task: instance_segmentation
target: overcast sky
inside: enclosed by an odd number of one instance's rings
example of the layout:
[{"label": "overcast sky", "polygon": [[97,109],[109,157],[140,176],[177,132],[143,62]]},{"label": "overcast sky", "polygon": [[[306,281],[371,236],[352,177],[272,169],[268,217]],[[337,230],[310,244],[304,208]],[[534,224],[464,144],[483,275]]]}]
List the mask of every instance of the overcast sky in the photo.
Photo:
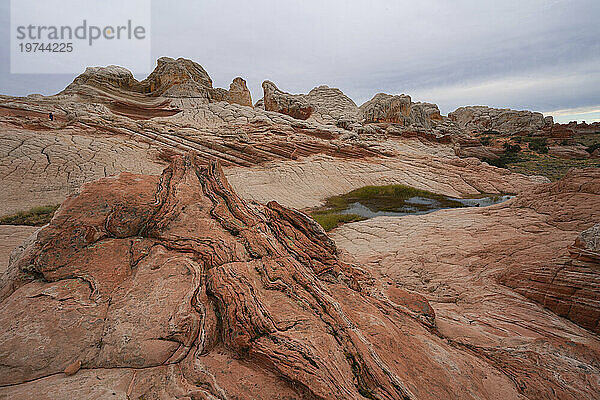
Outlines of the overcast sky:
[{"label": "overcast sky", "polygon": [[[495,1],[473,0],[367,0],[250,0],[242,1],[212,0],[152,0],[151,46],[153,59],[164,56],[189,58],[199,63],[208,71],[216,86],[227,88],[234,76],[241,76],[247,81],[255,102],[262,96],[261,82],[266,79],[273,80],[280,89],[294,93],[304,93],[321,84],[338,87],[359,105],[378,92],[410,94],[414,101],[436,102],[444,114],[460,106],[476,104],[534,110],[554,115],[557,121],[579,120],[600,121],[600,0],[509,0]],[[9,49],[10,21],[10,1],[0,0],[0,93],[14,95],[34,93],[53,94],[63,89],[77,75],[49,74],[41,75],[10,74]],[[120,65],[120,54],[113,54],[110,63]],[[135,73],[139,80],[147,74]]]}]

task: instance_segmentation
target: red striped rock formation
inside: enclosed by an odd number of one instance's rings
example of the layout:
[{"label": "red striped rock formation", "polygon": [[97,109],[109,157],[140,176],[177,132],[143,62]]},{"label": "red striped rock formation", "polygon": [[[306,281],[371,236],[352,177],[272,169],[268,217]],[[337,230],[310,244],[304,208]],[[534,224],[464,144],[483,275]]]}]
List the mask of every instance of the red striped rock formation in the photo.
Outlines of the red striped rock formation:
[{"label": "red striped rock formation", "polygon": [[[589,229],[582,233],[570,249],[571,258],[566,254],[556,254],[555,258],[543,261],[531,260],[520,265],[515,264],[499,277],[499,281],[556,313],[596,333],[600,333],[600,269],[597,242],[598,226]],[[513,206],[518,207],[526,207],[536,209],[547,215],[546,223],[566,229],[572,229],[576,221],[584,221],[590,216],[594,222],[600,218],[600,172],[597,168],[579,171],[572,171],[558,182],[542,186],[522,197]]]},{"label": "red striped rock formation", "polygon": [[193,157],[177,158],[161,177],[126,174],[85,185],[79,194],[66,200],[54,218],[16,257],[0,283],[0,356],[0,396],[18,399],[33,395],[74,393],[89,398],[113,395],[132,398],[259,399],[289,398],[334,399],[359,399],[520,398],[510,379],[467,350],[437,337],[433,311],[424,298],[400,289],[373,295],[371,277],[360,268],[340,261],[335,245],[315,222],[298,212],[273,202],[265,206],[245,203],[232,191],[218,165],[201,166]]}]

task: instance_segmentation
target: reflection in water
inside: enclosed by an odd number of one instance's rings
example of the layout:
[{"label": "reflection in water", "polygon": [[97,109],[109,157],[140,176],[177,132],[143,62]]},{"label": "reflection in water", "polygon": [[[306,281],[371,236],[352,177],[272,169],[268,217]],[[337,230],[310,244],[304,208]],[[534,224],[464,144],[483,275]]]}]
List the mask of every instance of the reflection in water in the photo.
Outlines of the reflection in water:
[{"label": "reflection in water", "polygon": [[507,195],[498,195],[478,198],[462,199],[448,197],[441,201],[437,199],[415,196],[398,202],[391,206],[389,199],[381,199],[373,198],[366,200],[361,200],[350,203],[345,210],[340,211],[341,214],[356,214],[366,218],[371,218],[381,216],[399,216],[419,214],[426,214],[437,210],[444,209],[466,207],[484,207],[504,202],[514,197]]}]

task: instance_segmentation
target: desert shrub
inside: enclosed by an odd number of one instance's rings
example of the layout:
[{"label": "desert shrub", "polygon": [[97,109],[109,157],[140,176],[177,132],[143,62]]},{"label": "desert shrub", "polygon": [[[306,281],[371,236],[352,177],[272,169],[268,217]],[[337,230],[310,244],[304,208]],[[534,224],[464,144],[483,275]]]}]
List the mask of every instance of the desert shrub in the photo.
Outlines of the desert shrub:
[{"label": "desert shrub", "polygon": [[548,152],[547,138],[533,138],[531,139],[530,139],[528,144],[528,148],[533,151],[542,154],[547,154]]},{"label": "desert shrub", "polygon": [[586,148],[586,151],[591,154],[597,149],[600,149],[600,143],[594,143]]},{"label": "desert shrub", "polygon": [[482,160],[490,165],[500,168],[507,168],[507,163],[505,158],[504,157],[500,157],[496,159],[484,158],[482,158]]},{"label": "desert shrub", "polygon": [[507,153],[511,154],[515,154],[521,151],[523,149],[517,144],[518,145],[513,145],[507,142],[503,144],[504,151],[505,155]]},{"label": "desert shrub", "polygon": [[47,224],[52,218],[59,205],[47,205],[45,206],[35,207],[27,211],[22,211],[15,214],[0,218],[0,224],[11,225],[17,225],[40,226]]},{"label": "desert shrub", "polygon": [[314,213],[310,216],[318,223],[322,226],[325,231],[329,231],[345,223],[361,221],[366,219],[366,218],[356,214],[325,213]]},{"label": "desert shrub", "polygon": [[514,163],[520,161],[519,153],[523,149],[518,145],[513,145],[507,142],[503,144],[504,152],[498,159],[494,159],[485,158],[481,160],[486,162],[490,165],[495,166],[501,168],[507,168],[509,163]]}]

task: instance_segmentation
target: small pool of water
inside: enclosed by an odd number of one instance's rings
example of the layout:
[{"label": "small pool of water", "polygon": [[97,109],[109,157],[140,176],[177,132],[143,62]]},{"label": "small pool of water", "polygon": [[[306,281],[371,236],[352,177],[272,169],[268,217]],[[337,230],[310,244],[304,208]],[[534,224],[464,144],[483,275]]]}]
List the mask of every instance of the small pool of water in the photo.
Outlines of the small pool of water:
[{"label": "small pool of water", "polygon": [[347,208],[339,212],[342,214],[355,214],[365,218],[372,218],[380,216],[399,216],[424,214],[443,209],[469,207],[484,207],[504,202],[514,197],[509,195],[494,195],[485,197],[462,199],[447,197],[440,199],[417,196],[393,202],[396,204],[391,204],[390,199],[386,198],[378,199],[377,197],[366,200],[360,200],[349,203]]},{"label": "small pool of water", "polygon": [[484,207],[503,202],[515,196],[507,195],[482,195],[475,198],[462,199],[454,198],[404,185],[393,184],[381,186],[365,186],[344,194],[327,198],[323,206],[307,211],[327,232],[343,224],[381,216],[402,216],[414,214],[424,214],[443,209],[469,207]]}]

